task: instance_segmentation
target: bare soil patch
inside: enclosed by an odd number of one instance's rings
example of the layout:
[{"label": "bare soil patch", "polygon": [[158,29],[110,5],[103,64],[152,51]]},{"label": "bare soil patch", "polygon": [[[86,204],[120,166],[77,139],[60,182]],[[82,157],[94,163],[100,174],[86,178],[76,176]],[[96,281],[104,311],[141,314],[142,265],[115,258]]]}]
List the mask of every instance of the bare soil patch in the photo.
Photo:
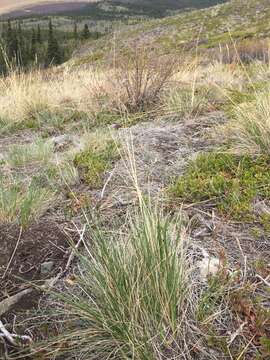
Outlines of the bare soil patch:
[{"label": "bare soil patch", "polygon": [[[0,230],[0,244],[1,248],[0,269],[1,288],[0,295],[0,301],[6,299],[22,290],[30,287],[30,282],[35,281],[41,284],[40,280],[53,277],[57,273],[62,266],[66,255],[66,250],[69,245],[66,236],[63,231],[64,224],[59,224],[51,220],[43,219],[23,231],[18,225],[1,225]],[[12,310],[14,312],[31,308],[38,297],[26,296]],[[51,269],[46,272],[42,271],[41,264],[52,263]]]}]

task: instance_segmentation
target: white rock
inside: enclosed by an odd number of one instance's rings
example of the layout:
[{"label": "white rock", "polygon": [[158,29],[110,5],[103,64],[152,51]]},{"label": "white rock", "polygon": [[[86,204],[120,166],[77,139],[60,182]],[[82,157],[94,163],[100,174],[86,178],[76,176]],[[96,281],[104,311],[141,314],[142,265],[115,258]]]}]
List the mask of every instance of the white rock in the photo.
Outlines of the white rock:
[{"label": "white rock", "polygon": [[217,274],[221,266],[220,261],[218,258],[212,257],[208,254],[205,252],[203,259],[199,261],[197,263],[201,278],[203,281],[207,281],[208,276],[212,275],[213,276]]},{"label": "white rock", "polygon": [[46,275],[50,273],[52,271],[54,264],[54,262],[52,261],[49,261],[45,262],[41,264],[41,268],[40,270],[42,275]]}]

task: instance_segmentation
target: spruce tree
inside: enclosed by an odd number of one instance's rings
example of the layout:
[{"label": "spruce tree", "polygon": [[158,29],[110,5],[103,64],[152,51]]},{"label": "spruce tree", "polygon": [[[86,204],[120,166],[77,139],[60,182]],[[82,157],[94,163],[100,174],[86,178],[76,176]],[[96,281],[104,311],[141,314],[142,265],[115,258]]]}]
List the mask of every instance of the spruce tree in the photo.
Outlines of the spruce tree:
[{"label": "spruce tree", "polygon": [[46,59],[46,66],[48,66],[54,64],[61,64],[62,60],[62,58],[60,48],[58,43],[57,40],[54,35],[52,22],[50,18],[49,27],[49,32],[48,43]]},{"label": "spruce tree", "polygon": [[43,43],[42,42],[41,31],[40,25],[38,23],[37,31],[37,35],[36,39],[39,44]]},{"label": "spruce tree", "polygon": [[30,53],[30,57],[31,61],[34,61],[36,59],[37,51],[37,38],[36,33],[34,28],[32,28],[31,44]]},{"label": "spruce tree", "polygon": [[6,42],[7,48],[6,46],[7,53],[7,55],[9,59],[10,61],[14,55],[14,36],[11,22],[12,21],[8,20],[6,36]]},{"label": "spruce tree", "polygon": [[88,39],[90,37],[90,33],[89,28],[87,24],[85,24],[82,32],[82,38],[84,39]]},{"label": "spruce tree", "polygon": [[77,24],[75,21],[74,26],[73,35],[75,40],[77,41],[78,39],[78,31]]},{"label": "spruce tree", "polygon": [[28,55],[26,47],[26,43],[24,37],[21,24],[21,20],[20,22],[19,20],[17,33],[18,45],[18,53],[20,65],[23,66],[27,65],[28,60]]}]

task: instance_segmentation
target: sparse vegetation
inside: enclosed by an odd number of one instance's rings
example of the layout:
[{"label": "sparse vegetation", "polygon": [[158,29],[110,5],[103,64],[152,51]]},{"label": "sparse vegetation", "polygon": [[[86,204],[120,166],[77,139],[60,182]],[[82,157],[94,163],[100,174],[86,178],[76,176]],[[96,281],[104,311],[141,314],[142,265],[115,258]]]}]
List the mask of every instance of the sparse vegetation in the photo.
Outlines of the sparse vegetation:
[{"label": "sparse vegetation", "polygon": [[42,165],[46,165],[52,156],[53,148],[53,144],[49,141],[45,142],[45,141],[39,139],[35,143],[24,145],[14,145],[10,147],[7,155],[6,162],[9,166],[14,167],[18,167],[28,165],[35,165],[35,163]]}]

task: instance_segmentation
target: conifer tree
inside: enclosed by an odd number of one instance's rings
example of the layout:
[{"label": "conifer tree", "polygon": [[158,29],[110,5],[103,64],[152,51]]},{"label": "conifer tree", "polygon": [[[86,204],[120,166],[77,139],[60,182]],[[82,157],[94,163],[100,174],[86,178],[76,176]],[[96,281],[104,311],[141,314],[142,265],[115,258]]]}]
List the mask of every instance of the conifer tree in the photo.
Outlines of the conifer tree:
[{"label": "conifer tree", "polygon": [[50,18],[49,27],[49,32],[48,43],[46,59],[46,66],[48,66],[54,64],[59,64],[62,62],[62,58],[60,48],[58,43],[57,40],[54,35],[52,22]]},{"label": "conifer tree", "polygon": [[28,60],[28,55],[27,51],[26,44],[23,33],[21,23],[19,20],[17,32],[18,46],[18,53],[20,65],[23,66],[27,65]]},{"label": "conifer tree", "polygon": [[40,25],[38,23],[37,31],[37,35],[36,39],[39,44],[43,43],[42,42],[41,31]]},{"label": "conifer tree", "polygon": [[75,21],[74,26],[73,35],[75,40],[77,41],[78,39],[78,31],[77,24]]},{"label": "conifer tree", "polygon": [[84,39],[88,39],[90,37],[90,33],[89,28],[87,24],[85,24],[82,32],[82,38]]},{"label": "conifer tree", "polygon": [[37,51],[37,38],[36,33],[34,28],[32,28],[31,44],[30,53],[30,57],[31,61],[34,61],[36,59]]}]

